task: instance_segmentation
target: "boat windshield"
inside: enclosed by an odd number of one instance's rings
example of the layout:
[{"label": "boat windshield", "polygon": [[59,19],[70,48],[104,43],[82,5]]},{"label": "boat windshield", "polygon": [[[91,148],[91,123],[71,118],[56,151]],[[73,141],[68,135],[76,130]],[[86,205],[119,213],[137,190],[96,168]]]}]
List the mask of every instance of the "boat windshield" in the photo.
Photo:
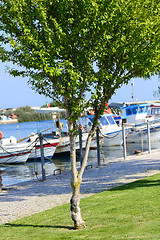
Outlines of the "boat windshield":
[{"label": "boat windshield", "polygon": [[131,108],[127,109],[126,110],[126,115],[129,116],[127,115],[132,115]]},{"label": "boat windshield", "polygon": [[141,106],[140,108],[139,106],[138,113],[143,113],[145,109],[145,106]]},{"label": "boat windshield", "polygon": [[137,114],[138,108],[139,107],[135,107],[132,109],[133,113],[133,114]]},{"label": "boat windshield", "polygon": [[145,108],[144,112],[147,113],[149,107],[147,106],[145,106]]},{"label": "boat windshield", "polygon": [[100,120],[101,124],[104,125],[108,125],[109,123],[106,118],[107,117],[101,117]]},{"label": "boat windshield", "polygon": [[93,122],[93,118],[88,117],[89,122],[88,123],[89,126],[91,126]]},{"label": "boat windshield", "polygon": [[107,118],[110,124],[115,124],[115,122],[113,118],[114,117],[108,116]]}]

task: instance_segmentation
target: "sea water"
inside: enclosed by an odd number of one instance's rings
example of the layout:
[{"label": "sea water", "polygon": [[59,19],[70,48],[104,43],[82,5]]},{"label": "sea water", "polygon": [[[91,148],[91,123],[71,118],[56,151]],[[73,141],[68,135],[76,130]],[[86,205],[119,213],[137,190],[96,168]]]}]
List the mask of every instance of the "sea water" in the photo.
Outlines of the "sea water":
[{"label": "sea water", "polygon": [[[36,179],[40,180],[42,176],[41,169],[41,161],[36,161],[28,162],[28,160],[25,164],[11,165],[0,165],[0,167],[6,168],[2,175],[3,187],[24,181],[27,181],[32,179]],[[13,136],[17,138],[17,140],[21,139],[26,138],[32,133],[38,133],[41,131],[45,133],[48,133],[56,130],[53,120],[48,120],[46,121],[40,121],[9,124],[0,125],[0,129],[3,133],[4,138],[9,138],[7,137]],[[64,155],[59,157],[55,156],[53,159],[49,159],[45,161],[45,168],[46,176],[53,174],[57,169],[60,171],[65,171],[70,169],[70,160],[69,156]],[[123,157],[123,146],[117,146],[105,147],[101,146],[101,161],[106,163],[117,158]],[[135,150],[142,151],[147,151],[147,143],[140,144],[127,144],[127,155],[135,154]],[[97,156],[97,150],[90,150],[88,160],[88,165],[98,165]],[[160,148],[160,142],[156,142],[151,144],[152,149]],[[63,118],[60,122],[63,122],[63,128],[65,132],[67,129],[66,122]],[[80,167],[80,160],[78,155],[77,158],[77,167]]]}]

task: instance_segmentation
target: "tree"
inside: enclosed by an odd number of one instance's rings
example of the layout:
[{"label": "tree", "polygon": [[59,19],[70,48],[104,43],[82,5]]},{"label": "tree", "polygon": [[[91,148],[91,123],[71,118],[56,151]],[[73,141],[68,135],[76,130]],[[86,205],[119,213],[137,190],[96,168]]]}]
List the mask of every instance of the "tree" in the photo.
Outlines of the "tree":
[{"label": "tree", "polygon": [[15,110],[14,113],[18,118],[18,122],[24,122],[35,121],[50,120],[52,118],[51,114],[45,114],[35,113],[35,112],[30,106],[26,106],[24,107],[20,107]]},{"label": "tree", "polygon": [[[80,211],[80,185],[82,181],[82,177],[87,161],[88,154],[91,141],[98,123],[98,119],[103,112],[105,105],[118,88],[127,83],[133,77],[149,77],[154,74],[158,74],[160,57],[159,50],[160,35],[159,32],[159,1],[143,0],[124,1],[122,0],[83,0],[79,1],[67,0],[48,0],[44,1],[36,0],[6,0],[0,2],[0,40],[3,44],[0,49],[1,57],[1,61],[12,61],[16,66],[23,67],[21,70],[15,68],[8,71],[14,76],[25,76],[29,77],[29,82],[34,90],[51,98],[60,101],[66,109],[67,115],[70,139],[70,147],[71,169],[72,176],[71,183],[73,194],[71,200],[71,213],[75,228],[85,227]],[[82,166],[78,173],[76,166],[75,137],[77,121],[87,104],[84,100],[86,91],[91,93],[90,102],[94,108],[95,114],[92,126],[88,136],[85,153]]]}]

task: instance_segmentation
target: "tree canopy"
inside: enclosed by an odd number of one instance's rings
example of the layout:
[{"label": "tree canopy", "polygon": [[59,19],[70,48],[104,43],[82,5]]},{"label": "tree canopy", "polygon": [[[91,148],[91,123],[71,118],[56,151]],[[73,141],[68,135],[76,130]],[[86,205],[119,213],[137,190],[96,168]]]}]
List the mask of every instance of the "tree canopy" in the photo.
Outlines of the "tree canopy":
[{"label": "tree canopy", "polygon": [[[80,214],[78,197],[80,184],[82,180],[82,176],[87,159],[88,149],[96,127],[98,119],[103,112],[105,105],[118,88],[127,83],[133,77],[149,77],[155,74],[159,74],[160,56],[160,22],[159,20],[160,4],[158,0],[92,0],[16,0],[0,0],[0,59],[3,61],[12,61],[16,67],[8,71],[14,76],[25,76],[29,77],[29,82],[34,90],[51,98],[62,102],[67,111],[67,115],[70,135],[71,147],[72,182],[73,194],[72,202],[73,218],[77,227],[83,224]],[[91,95],[90,101],[95,111],[95,116],[91,130],[88,136],[87,145],[82,167],[78,174],[76,170],[74,130],[76,121],[81,114],[86,104],[84,100],[86,91],[89,91]]]},{"label": "tree canopy", "polygon": [[93,92],[92,98],[97,100],[101,95],[99,105],[103,97],[107,102],[118,87],[127,82],[133,77],[148,77],[159,72],[159,44],[160,40],[159,27],[159,1],[125,1],[121,0],[109,1],[95,1],[91,0],[81,1],[63,0],[45,1],[33,0],[17,1],[0,1],[0,25],[1,35],[0,40],[3,44],[1,46],[1,61],[11,61],[18,66],[24,68],[20,70],[11,69],[10,73],[15,76],[20,75],[30,77],[29,81],[33,89],[53,99],[58,99],[63,100],[65,96],[72,99],[72,103],[64,101],[72,111],[73,104],[79,115],[82,109],[79,105],[84,97],[84,92],[88,90]]}]

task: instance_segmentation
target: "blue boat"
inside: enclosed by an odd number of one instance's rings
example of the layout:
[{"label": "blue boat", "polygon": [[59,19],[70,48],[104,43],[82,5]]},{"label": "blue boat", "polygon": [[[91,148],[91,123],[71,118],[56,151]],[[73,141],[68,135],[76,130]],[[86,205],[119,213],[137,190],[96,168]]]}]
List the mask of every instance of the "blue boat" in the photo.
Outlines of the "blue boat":
[{"label": "blue boat", "polygon": [[[118,145],[122,145],[123,141],[122,136],[122,127],[117,124],[114,118],[114,115],[110,113],[109,115],[109,113],[107,114],[102,115],[100,119],[99,120],[100,137],[101,135],[103,138],[103,146],[109,146]],[[93,121],[94,115],[87,115],[86,117],[88,120],[88,124],[91,125]]]},{"label": "blue boat", "polygon": [[147,141],[147,132],[148,134],[147,127],[147,122],[149,122],[150,128],[151,137],[151,141],[159,141],[160,139],[160,118],[156,118],[158,117],[154,115],[151,115],[151,111],[152,105],[148,103],[148,104],[136,104],[128,106],[123,107],[121,108],[122,112],[121,115],[121,119],[126,119],[126,126],[131,128],[131,130],[127,135],[127,142],[134,142]]}]

